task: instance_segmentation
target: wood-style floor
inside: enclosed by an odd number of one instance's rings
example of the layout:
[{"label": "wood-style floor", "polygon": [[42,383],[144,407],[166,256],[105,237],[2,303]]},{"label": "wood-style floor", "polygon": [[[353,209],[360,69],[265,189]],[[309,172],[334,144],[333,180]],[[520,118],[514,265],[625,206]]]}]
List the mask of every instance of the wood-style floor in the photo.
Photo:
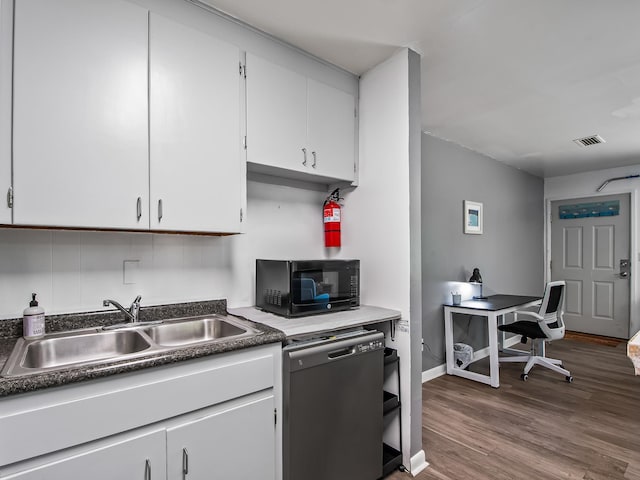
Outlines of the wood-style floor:
[{"label": "wood-style floor", "polygon": [[[574,378],[574,384],[567,383],[563,376],[538,366],[534,367],[525,383],[519,378],[523,364],[501,364],[499,389],[462,378],[445,375],[423,385],[423,446],[430,466],[417,476],[417,480],[521,480],[571,479],[594,480],[615,479],[640,480],[640,376],[635,376],[631,362],[626,356],[626,343],[610,346],[566,338],[548,345],[547,356],[562,359]],[[408,480],[409,474],[397,472],[386,478],[394,480]]]}]

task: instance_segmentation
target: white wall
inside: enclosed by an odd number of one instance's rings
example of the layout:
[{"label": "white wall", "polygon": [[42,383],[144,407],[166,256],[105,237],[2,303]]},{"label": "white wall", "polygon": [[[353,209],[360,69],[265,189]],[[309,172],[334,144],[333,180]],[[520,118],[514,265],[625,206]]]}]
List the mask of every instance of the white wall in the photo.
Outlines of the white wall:
[{"label": "white wall", "polygon": [[[423,336],[424,340],[423,369],[431,375],[444,371],[445,355],[443,312],[442,304],[451,300],[451,290],[459,290],[465,299],[478,294],[467,282],[475,266],[479,268],[483,278],[484,295],[497,294],[542,295],[544,289],[543,206],[543,180],[453,143],[425,134],[422,141],[423,155],[422,204],[423,208]],[[467,315],[454,319],[454,341],[470,344],[476,351],[489,345],[485,321],[472,321]],[[482,235],[463,234],[463,200],[482,202],[484,231]]]},{"label": "white wall", "polygon": [[638,311],[640,304],[640,282],[638,278],[640,271],[640,261],[638,245],[640,222],[638,222],[639,206],[640,182],[639,178],[617,181],[610,183],[600,193],[596,192],[597,188],[607,179],[631,175],[640,174],[640,165],[608,169],[565,176],[545,178],[544,193],[547,212],[545,226],[547,279],[549,276],[548,266],[549,262],[548,252],[550,231],[548,222],[549,206],[550,201],[564,199],[568,199],[625,193],[631,193],[631,254],[632,262],[630,308],[630,331],[631,335],[640,330],[640,315]]},{"label": "white wall", "polygon": [[[419,118],[413,119],[410,110],[411,103],[419,106],[419,58],[415,52],[403,49],[362,76],[360,84],[360,156],[359,187],[344,195],[343,244],[341,255],[361,259],[361,302],[396,309],[402,312],[402,319],[396,335],[395,344],[401,358],[401,376],[403,464],[416,473],[425,466],[421,440],[422,426],[420,341],[421,337],[421,294],[417,295],[417,303],[412,301],[412,294],[421,290],[420,259],[411,258],[420,251],[419,181],[420,147]],[[417,234],[417,252],[412,247],[412,228]],[[417,181],[417,192],[412,181],[412,173]]]},{"label": "white wall", "polygon": [[322,207],[327,194],[322,186],[302,183],[289,180],[280,180],[267,176],[251,175],[261,181],[248,181],[248,197],[246,234],[234,237],[232,244],[232,284],[228,286],[227,298],[230,306],[235,307],[255,305],[255,262],[256,258],[289,259],[300,259],[333,258],[345,258],[338,253],[331,252],[324,248],[324,227],[322,217]]}]

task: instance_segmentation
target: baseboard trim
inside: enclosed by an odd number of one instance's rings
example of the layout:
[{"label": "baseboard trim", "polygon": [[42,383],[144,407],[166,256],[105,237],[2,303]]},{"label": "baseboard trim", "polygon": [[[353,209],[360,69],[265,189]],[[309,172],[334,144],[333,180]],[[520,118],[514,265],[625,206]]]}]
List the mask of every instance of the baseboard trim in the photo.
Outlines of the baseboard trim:
[{"label": "baseboard trim", "polygon": [[417,475],[422,471],[430,465],[426,460],[426,458],[424,450],[420,450],[418,453],[411,457],[411,466],[410,471],[411,475],[415,477]]},{"label": "baseboard trim", "polygon": [[422,383],[425,383],[446,374],[446,363],[441,365],[437,366],[430,369],[422,372]]},{"label": "baseboard trim", "polygon": [[[422,383],[425,383],[446,374],[446,364],[442,364],[422,372]],[[480,350],[474,352],[474,361],[484,358],[489,356],[489,346]],[[520,342],[520,338],[516,336],[509,338],[504,341],[504,347],[510,347],[519,343]]]}]

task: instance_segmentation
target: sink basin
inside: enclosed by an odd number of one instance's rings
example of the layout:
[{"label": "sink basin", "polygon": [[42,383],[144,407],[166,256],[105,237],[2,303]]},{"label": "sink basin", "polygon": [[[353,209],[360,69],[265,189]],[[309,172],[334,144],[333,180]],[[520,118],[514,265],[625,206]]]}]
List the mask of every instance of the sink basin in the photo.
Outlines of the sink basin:
[{"label": "sink basin", "polygon": [[193,343],[206,342],[223,339],[228,339],[245,335],[253,335],[254,331],[250,327],[241,325],[226,319],[214,317],[209,317],[192,320],[176,321],[155,326],[144,329],[144,331],[153,341],[159,345],[168,346],[180,346]]},{"label": "sink basin", "polygon": [[140,324],[130,323],[116,326],[114,330],[97,328],[47,334],[44,338],[30,340],[19,338],[0,375],[6,377],[35,374],[72,366],[90,365],[136,358],[194,344],[202,344],[208,342],[232,341],[257,335],[262,332],[239,319],[213,315],[149,322]]},{"label": "sink basin", "polygon": [[28,369],[38,369],[58,367],[76,363],[97,361],[139,352],[148,349],[151,345],[139,332],[132,330],[115,331],[76,335],[38,340],[28,344],[21,366]]}]

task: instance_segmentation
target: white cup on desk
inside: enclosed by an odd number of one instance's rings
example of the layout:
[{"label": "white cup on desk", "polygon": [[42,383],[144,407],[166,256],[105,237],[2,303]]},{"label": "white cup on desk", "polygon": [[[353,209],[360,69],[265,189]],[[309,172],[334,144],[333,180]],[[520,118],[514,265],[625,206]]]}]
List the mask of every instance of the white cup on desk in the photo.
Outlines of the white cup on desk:
[{"label": "white cup on desk", "polygon": [[455,305],[460,305],[461,301],[461,294],[452,292],[452,304]]}]

